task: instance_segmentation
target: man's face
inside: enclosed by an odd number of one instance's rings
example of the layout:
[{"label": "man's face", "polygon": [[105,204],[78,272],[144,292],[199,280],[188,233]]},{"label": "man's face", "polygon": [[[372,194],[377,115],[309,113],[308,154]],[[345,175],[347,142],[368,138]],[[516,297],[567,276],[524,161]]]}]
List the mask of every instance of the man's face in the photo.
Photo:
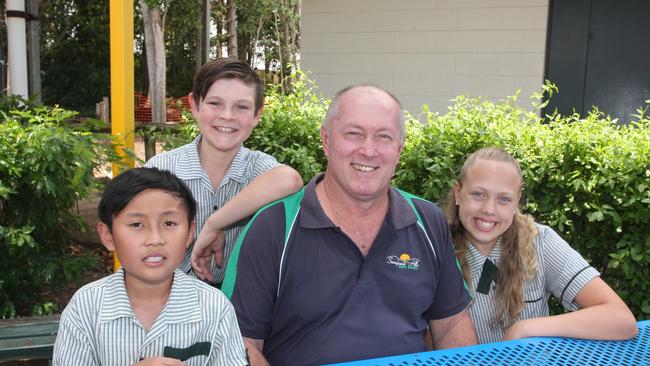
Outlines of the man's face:
[{"label": "man's face", "polygon": [[354,199],[362,201],[369,201],[386,194],[392,177],[399,160],[403,145],[400,127],[400,110],[398,104],[384,92],[371,87],[359,87],[348,91],[340,97],[338,115],[330,123],[330,131],[321,130],[324,151],[328,159],[327,174],[340,191]]}]

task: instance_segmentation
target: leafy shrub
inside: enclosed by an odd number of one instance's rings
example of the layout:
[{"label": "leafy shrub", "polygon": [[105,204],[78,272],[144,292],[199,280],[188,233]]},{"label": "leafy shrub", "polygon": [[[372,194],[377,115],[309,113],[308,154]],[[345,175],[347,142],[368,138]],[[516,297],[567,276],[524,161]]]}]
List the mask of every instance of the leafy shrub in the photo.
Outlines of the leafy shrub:
[{"label": "leafy shrub", "polygon": [[[550,96],[558,90],[547,83],[533,99],[533,111],[517,106],[518,94],[498,102],[464,96],[457,97],[444,115],[431,112],[425,104],[419,116],[409,116],[407,124],[408,135],[400,163],[393,181],[396,186],[436,202],[444,201],[466,157],[477,149],[488,146],[499,146],[510,152],[520,161],[524,177],[524,193],[522,209],[555,229],[602,273],[603,278],[616,290],[641,320],[650,317],[650,234],[650,120],[641,109],[635,122],[622,127],[595,109],[583,120],[577,115],[564,116],[555,114],[541,119],[537,113],[545,106],[540,102],[544,93]],[[248,147],[266,152],[297,169],[305,181],[326,167],[319,135],[319,125],[325,114],[328,101],[319,97],[310,82],[304,76],[289,95],[283,95],[273,88],[268,94],[266,106],[261,122],[246,143]]]},{"label": "leafy shrub", "polygon": [[267,91],[265,106],[260,123],[255,129],[245,144],[249,148],[265,152],[273,156],[280,162],[291,166],[299,172],[305,182],[319,172],[323,171],[326,164],[320,137],[320,124],[325,115],[328,102],[316,94],[314,84],[301,73],[294,83],[292,92],[288,94],[282,94],[277,86]]},{"label": "leafy shrub", "polygon": [[[517,95],[497,103],[460,95],[445,115],[430,113],[425,105],[422,114],[427,123],[421,123],[411,118],[408,128],[409,135],[394,182],[397,186],[437,202],[444,202],[465,158],[477,149],[488,146],[499,146],[512,153],[520,162],[524,177],[523,210],[533,215],[537,220],[554,228],[597,269],[602,272],[602,276],[621,296],[640,319],[650,318],[650,240],[650,122],[643,109],[639,110],[636,121],[627,126],[620,126],[595,108],[584,120],[577,115],[564,116],[553,114],[542,121],[535,112],[527,111],[515,105]],[[554,87],[546,84],[543,91],[553,93]]]},{"label": "leafy shrub", "polygon": [[75,131],[65,123],[77,113],[56,108],[36,107],[22,100],[17,105],[12,97],[0,102],[5,109],[0,111],[0,200],[0,317],[4,318],[19,315],[38,315],[54,311],[52,304],[44,303],[40,295],[44,289],[79,279],[92,262],[90,257],[70,257],[66,251],[72,239],[70,234],[82,229],[82,221],[72,209],[78,199],[86,197],[90,190],[97,186],[93,173],[94,168],[105,161],[116,159],[110,144],[99,143],[98,139],[88,132]]}]

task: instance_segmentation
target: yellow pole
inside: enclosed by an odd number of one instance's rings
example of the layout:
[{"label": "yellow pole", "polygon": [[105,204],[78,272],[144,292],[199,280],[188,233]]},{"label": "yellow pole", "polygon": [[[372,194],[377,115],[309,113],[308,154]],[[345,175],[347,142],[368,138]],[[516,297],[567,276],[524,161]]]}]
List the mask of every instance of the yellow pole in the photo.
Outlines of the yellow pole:
[{"label": "yellow pole", "polygon": [[[134,150],[134,51],[133,47],[134,41],[134,27],[133,0],[110,0],[110,61],[111,83],[111,126],[112,134],[123,148]],[[120,147],[121,154],[129,166],[133,167],[134,163]],[[114,164],[112,168],[114,176],[120,173],[119,166]],[[118,270],[120,263],[114,254],[114,270]]]}]

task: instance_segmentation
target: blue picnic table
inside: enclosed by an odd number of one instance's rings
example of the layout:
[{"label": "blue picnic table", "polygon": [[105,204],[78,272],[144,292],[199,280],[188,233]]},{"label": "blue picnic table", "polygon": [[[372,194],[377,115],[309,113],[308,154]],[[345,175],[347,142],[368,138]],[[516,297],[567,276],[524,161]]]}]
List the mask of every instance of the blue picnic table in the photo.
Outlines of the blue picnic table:
[{"label": "blue picnic table", "polygon": [[357,361],[336,364],[336,366],[425,366],[470,365],[538,365],[569,366],[588,365],[624,365],[645,366],[650,365],[650,320],[638,322],[639,333],[634,339],[623,341],[601,341],[554,337],[536,337],[450,349]]}]

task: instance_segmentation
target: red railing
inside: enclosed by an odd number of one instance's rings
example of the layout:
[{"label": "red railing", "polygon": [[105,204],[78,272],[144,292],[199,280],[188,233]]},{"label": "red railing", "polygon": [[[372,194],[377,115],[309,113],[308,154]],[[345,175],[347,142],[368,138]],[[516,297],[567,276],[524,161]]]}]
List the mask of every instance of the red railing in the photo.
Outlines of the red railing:
[{"label": "red railing", "polygon": [[[167,98],[166,122],[182,122],[181,114],[181,110],[185,110],[190,111],[190,108],[188,96],[184,96],[179,98]],[[135,92],[135,106],[134,110],[136,122],[151,122],[152,118],[151,105],[148,97],[139,92]]]}]

